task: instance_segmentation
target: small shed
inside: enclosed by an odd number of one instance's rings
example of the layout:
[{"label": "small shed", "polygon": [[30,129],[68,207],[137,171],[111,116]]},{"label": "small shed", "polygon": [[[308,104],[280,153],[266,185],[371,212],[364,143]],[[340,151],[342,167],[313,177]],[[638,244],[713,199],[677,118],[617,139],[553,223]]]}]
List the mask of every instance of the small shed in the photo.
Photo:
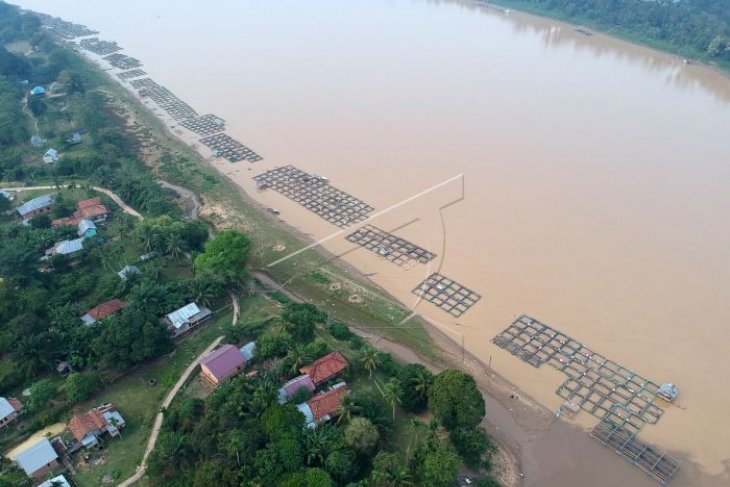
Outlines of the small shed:
[{"label": "small shed", "polygon": [[142,274],[141,270],[137,267],[132,265],[127,265],[120,271],[116,274],[121,278],[119,279],[125,280],[130,277],[136,275],[140,275]]},{"label": "small shed", "polygon": [[677,398],[679,394],[679,389],[675,384],[671,383],[665,383],[660,386],[656,394],[663,399],[669,402],[673,402]]},{"label": "small shed", "polygon": [[256,347],[256,342],[252,341],[244,345],[240,350],[247,362],[251,362],[254,358]]},{"label": "small shed", "polygon": [[78,132],[74,132],[67,140],[67,143],[74,145],[80,144],[82,141],[82,137],[81,133],[77,131]]},{"label": "small shed", "polygon": [[29,93],[33,96],[40,96],[45,95],[46,91],[44,87],[39,85],[33,88]]},{"label": "small shed", "polygon": [[43,156],[43,161],[48,164],[57,162],[58,160],[58,152],[55,148],[50,148]]},{"label": "small shed", "polygon": [[88,219],[83,219],[78,223],[77,228],[77,236],[85,238],[89,238],[93,237],[97,235],[97,228],[94,222]]}]

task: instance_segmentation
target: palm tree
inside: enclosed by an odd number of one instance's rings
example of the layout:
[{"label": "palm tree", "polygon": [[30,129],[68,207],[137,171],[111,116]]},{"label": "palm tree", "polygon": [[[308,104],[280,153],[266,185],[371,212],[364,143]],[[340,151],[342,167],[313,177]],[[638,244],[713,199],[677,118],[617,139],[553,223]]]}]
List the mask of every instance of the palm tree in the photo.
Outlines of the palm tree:
[{"label": "palm tree", "polygon": [[221,294],[223,289],[221,282],[208,276],[195,278],[192,283],[193,293],[195,297],[195,301],[205,306],[209,305],[214,301],[217,296]]},{"label": "palm tree", "polygon": [[289,350],[286,357],[286,361],[289,363],[291,372],[296,373],[301,367],[310,362],[311,362],[311,358],[305,348],[301,345],[296,345],[295,347]]},{"label": "palm tree", "polygon": [[305,462],[308,466],[313,467],[324,465],[325,460],[329,454],[329,446],[332,442],[335,435],[335,431],[331,425],[326,424],[322,424],[313,429],[306,428],[304,435]]},{"label": "palm tree", "polygon": [[152,249],[155,238],[155,233],[152,227],[146,224],[143,224],[138,227],[136,231],[136,236],[147,252],[151,251]]},{"label": "palm tree", "polygon": [[338,411],[338,415],[337,424],[345,423],[349,423],[353,417],[361,411],[361,408],[355,402],[353,398],[350,394],[346,394],[342,399],[339,406]]},{"label": "palm tree", "polygon": [[392,408],[392,412],[393,420],[395,420],[396,404],[401,403],[400,399],[401,391],[400,384],[398,380],[393,378],[388,381],[382,389],[378,384],[378,389],[379,389],[384,399],[390,404]]},{"label": "palm tree", "polygon": [[375,348],[371,347],[366,347],[361,353],[361,360],[363,367],[367,370],[369,374],[369,378],[372,379],[372,375],[374,370],[376,370],[379,365],[380,360],[379,353]]},{"label": "palm tree", "polygon": [[416,449],[418,446],[418,437],[419,431],[423,429],[426,425],[423,422],[416,418],[412,418],[409,423],[408,428],[411,433],[412,433],[413,437],[413,449]]},{"label": "palm tree", "polygon": [[120,423],[118,419],[116,417],[112,416],[111,416],[109,420],[109,424],[110,423],[112,427],[117,428],[117,433],[118,433],[119,436],[121,440],[122,439],[121,430],[116,427],[119,427],[118,426]]},{"label": "palm tree", "polygon": [[426,397],[430,386],[432,382],[432,375],[427,369],[423,369],[418,372],[416,376],[411,378],[411,382],[413,386],[415,391],[418,392],[421,397]]},{"label": "palm tree", "polygon": [[166,243],[166,252],[171,258],[176,259],[180,257],[184,253],[183,246],[183,242],[181,236],[176,232],[172,232],[167,236]]}]

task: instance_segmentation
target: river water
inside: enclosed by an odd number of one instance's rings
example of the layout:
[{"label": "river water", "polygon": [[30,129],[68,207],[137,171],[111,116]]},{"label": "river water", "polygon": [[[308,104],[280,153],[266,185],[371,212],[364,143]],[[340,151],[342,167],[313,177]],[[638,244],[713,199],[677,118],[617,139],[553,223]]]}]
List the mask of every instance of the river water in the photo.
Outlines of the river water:
[{"label": "river water", "polygon": [[[382,210],[458,174],[463,174],[465,198],[439,213],[438,208],[460,197],[461,181],[449,184],[376,220],[373,224],[390,229],[416,219],[398,233],[440,255],[431,265],[401,269],[364,250],[349,253],[345,258],[407,304],[438,324],[478,356],[551,409],[561,402],[554,392],[563,378],[547,367],[533,369],[488,342],[521,313],[528,313],[577,339],[596,351],[656,381],[678,383],[686,410],[671,407],[658,424],[645,428],[641,437],[696,463],[707,478],[695,478],[690,485],[725,485],[730,452],[727,440],[730,391],[726,384],[730,313],[730,80],[708,69],[601,35],[586,36],[559,22],[457,2],[416,0],[265,0],[186,2],[133,0],[100,4],[91,0],[23,0],[16,3],[98,28],[103,38],[118,41],[128,54],[141,59],[149,75],[202,113],[212,112],[227,120],[228,132],[266,157],[249,171],[246,163],[218,163],[219,168],[266,205],[281,209],[283,220],[318,238],[337,229],[273,192],[256,193],[250,176],[286,162],[329,177],[331,183]],[[482,301],[457,320],[427,303],[416,303],[411,288],[435,269],[479,293]],[[576,420],[583,428],[595,425],[595,419],[582,412]],[[326,245],[336,251],[351,249],[340,237]],[[574,485],[558,476],[541,485]]]}]

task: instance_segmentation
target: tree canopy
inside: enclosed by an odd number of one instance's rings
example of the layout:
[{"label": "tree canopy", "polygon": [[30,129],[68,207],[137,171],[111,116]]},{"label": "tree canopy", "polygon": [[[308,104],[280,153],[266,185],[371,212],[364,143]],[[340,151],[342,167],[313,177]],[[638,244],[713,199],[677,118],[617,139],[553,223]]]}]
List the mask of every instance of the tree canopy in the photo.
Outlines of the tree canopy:
[{"label": "tree canopy", "polygon": [[205,244],[205,252],[197,256],[195,260],[195,268],[198,273],[217,276],[227,283],[239,282],[246,274],[245,266],[251,245],[249,239],[243,234],[234,230],[223,230]]},{"label": "tree canopy", "polygon": [[428,393],[428,407],[447,429],[453,429],[460,426],[473,427],[479,424],[486,414],[484,398],[477,387],[473,377],[460,371],[452,369],[447,369],[437,375]]}]

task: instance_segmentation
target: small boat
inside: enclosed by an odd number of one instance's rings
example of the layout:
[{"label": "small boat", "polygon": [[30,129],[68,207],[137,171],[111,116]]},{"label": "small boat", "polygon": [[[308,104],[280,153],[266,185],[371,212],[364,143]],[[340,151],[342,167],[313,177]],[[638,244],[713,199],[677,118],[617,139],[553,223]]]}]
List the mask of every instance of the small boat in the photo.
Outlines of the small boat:
[{"label": "small boat", "polygon": [[274,208],[270,207],[268,207],[267,210],[268,211],[273,214],[278,215],[280,214],[280,211]]}]

